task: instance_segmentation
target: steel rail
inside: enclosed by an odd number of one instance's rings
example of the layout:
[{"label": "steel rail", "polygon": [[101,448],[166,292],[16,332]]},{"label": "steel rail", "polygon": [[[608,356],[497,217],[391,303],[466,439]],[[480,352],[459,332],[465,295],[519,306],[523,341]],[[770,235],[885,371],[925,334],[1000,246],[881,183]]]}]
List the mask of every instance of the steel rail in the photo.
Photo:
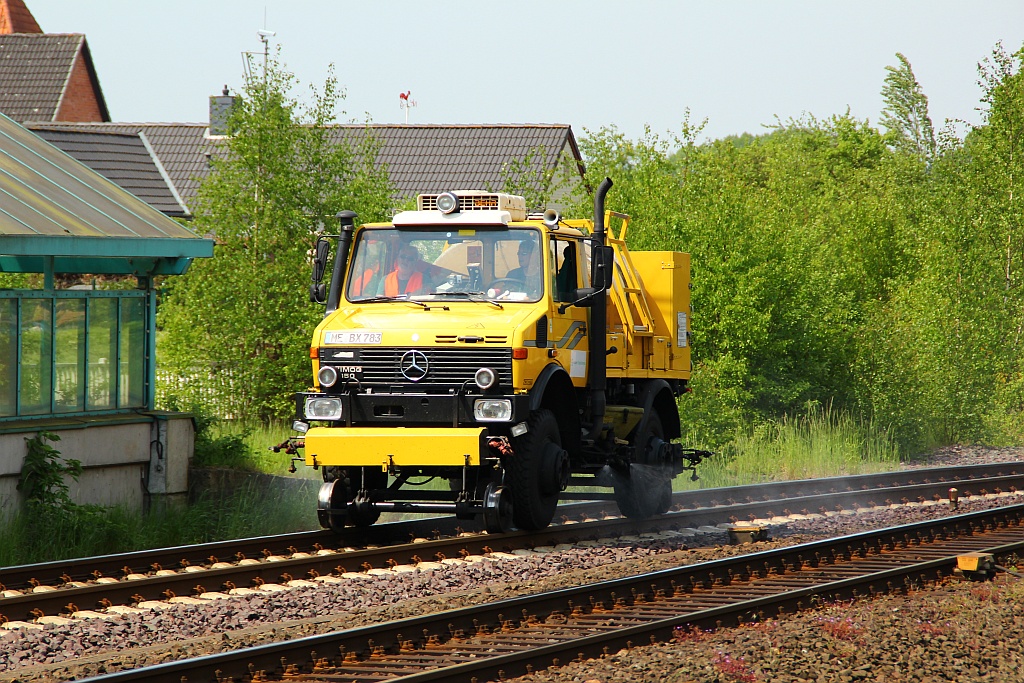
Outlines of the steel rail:
[{"label": "steel rail", "polygon": [[[208,563],[210,557],[229,558],[240,554],[250,557],[260,557],[267,551],[278,556],[293,552],[316,552],[317,546],[338,548],[399,543],[414,538],[458,533],[474,526],[473,522],[446,516],[377,524],[370,528],[347,528],[342,533],[320,530],[154,549],[52,562],[0,567],[0,582],[10,589],[19,589],[38,583],[58,585],[63,575],[78,581],[88,581],[97,572],[105,576],[122,574],[125,567],[140,573],[150,571],[153,564],[169,567],[180,566],[181,559],[192,565]],[[673,505],[678,509],[696,510],[724,505],[778,500],[837,492],[867,491],[916,484],[964,484],[975,480],[1016,476],[1024,471],[1022,461],[978,465],[923,469],[841,477],[801,480],[674,492]],[[564,504],[559,507],[556,522],[564,518],[577,519],[605,512],[615,513],[614,506],[603,500],[597,502]],[[593,498],[594,494],[563,494],[564,501],[579,496]]]},{"label": "steel rail", "polygon": [[407,683],[434,681],[477,681],[522,675],[541,668],[669,638],[680,628],[713,628],[769,618],[826,602],[907,589],[952,575],[958,556],[968,552],[989,552],[1003,565],[1015,563],[1024,548],[1024,504],[836,538],[481,605],[84,679],[88,683],[233,681],[268,680],[400,681]]},{"label": "steel rail", "polygon": [[[312,579],[317,576],[475,555],[486,554],[492,551],[593,541],[611,536],[643,534],[692,526],[707,526],[773,514],[781,505],[800,508],[793,512],[856,505],[886,505],[894,498],[915,495],[919,498],[939,495],[948,491],[948,481],[887,488],[861,488],[849,491],[678,511],[642,521],[617,517],[570,524],[555,525],[539,531],[490,535],[446,536],[422,542],[387,544],[387,540],[408,532],[408,524],[381,525],[373,530],[394,529],[373,539],[376,545],[339,551],[301,552],[255,563],[229,563],[221,567],[208,561],[195,567],[184,560],[173,573],[140,572],[128,580],[89,581],[81,585],[65,583],[55,590],[34,590],[0,599],[0,615],[9,620],[31,620],[44,615],[69,614],[84,610],[225,591],[234,588]],[[1019,474],[972,480],[994,490],[1024,486],[1024,470]],[[127,577],[132,568],[126,566],[122,574]],[[593,506],[579,508],[593,514]],[[228,541],[222,546],[231,549]]]}]

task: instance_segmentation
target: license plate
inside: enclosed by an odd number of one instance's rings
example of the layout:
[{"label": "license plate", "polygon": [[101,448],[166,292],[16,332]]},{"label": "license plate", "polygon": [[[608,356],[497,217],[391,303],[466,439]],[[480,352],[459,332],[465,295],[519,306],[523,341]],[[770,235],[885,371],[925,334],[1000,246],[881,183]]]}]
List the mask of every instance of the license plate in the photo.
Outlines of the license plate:
[{"label": "license plate", "polygon": [[325,344],[352,345],[379,345],[382,341],[382,332],[378,332],[362,330],[348,330],[344,331],[327,331],[325,334]]}]

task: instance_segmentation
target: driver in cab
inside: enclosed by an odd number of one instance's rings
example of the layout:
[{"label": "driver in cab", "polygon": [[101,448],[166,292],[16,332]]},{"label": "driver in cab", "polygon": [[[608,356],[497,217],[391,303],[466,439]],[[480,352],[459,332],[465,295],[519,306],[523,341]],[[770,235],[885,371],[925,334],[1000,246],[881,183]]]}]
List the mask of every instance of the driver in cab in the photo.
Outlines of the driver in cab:
[{"label": "driver in cab", "polygon": [[540,293],[541,276],[539,271],[541,259],[535,254],[536,248],[535,242],[531,240],[524,240],[519,242],[517,252],[518,267],[509,270],[504,277],[498,279],[492,286],[498,298],[517,298],[524,296],[535,299]]}]

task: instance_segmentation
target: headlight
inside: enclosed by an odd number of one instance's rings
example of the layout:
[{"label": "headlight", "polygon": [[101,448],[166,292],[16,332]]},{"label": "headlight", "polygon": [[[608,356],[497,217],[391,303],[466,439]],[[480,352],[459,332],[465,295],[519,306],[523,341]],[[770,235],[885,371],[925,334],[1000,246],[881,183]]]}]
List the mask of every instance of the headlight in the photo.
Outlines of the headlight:
[{"label": "headlight", "polygon": [[311,397],[305,399],[305,415],[307,419],[314,420],[339,420],[342,415],[342,402],[340,398],[324,397]]},{"label": "headlight", "polygon": [[317,373],[317,378],[321,387],[331,387],[337,382],[338,374],[334,367],[328,366],[322,366]]},{"label": "headlight", "polygon": [[511,400],[507,399],[478,399],[474,401],[474,416],[477,421],[510,421],[512,417],[512,411]]},{"label": "headlight", "polygon": [[450,214],[454,212],[458,209],[459,203],[457,196],[453,193],[449,192],[445,192],[437,196],[436,201],[436,208],[443,214]]},{"label": "headlight", "polygon": [[474,381],[480,389],[485,390],[491,388],[497,382],[497,374],[493,369],[485,367],[477,370],[474,377]]}]

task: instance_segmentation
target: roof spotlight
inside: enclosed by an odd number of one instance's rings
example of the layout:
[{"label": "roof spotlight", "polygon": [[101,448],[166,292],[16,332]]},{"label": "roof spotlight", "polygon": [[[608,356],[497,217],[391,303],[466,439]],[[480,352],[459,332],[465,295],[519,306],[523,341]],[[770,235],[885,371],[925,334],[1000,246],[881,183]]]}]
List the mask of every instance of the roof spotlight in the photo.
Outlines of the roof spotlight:
[{"label": "roof spotlight", "polygon": [[438,195],[436,199],[436,208],[443,214],[450,214],[456,212],[459,206],[459,201],[457,196],[451,192],[445,192]]}]

